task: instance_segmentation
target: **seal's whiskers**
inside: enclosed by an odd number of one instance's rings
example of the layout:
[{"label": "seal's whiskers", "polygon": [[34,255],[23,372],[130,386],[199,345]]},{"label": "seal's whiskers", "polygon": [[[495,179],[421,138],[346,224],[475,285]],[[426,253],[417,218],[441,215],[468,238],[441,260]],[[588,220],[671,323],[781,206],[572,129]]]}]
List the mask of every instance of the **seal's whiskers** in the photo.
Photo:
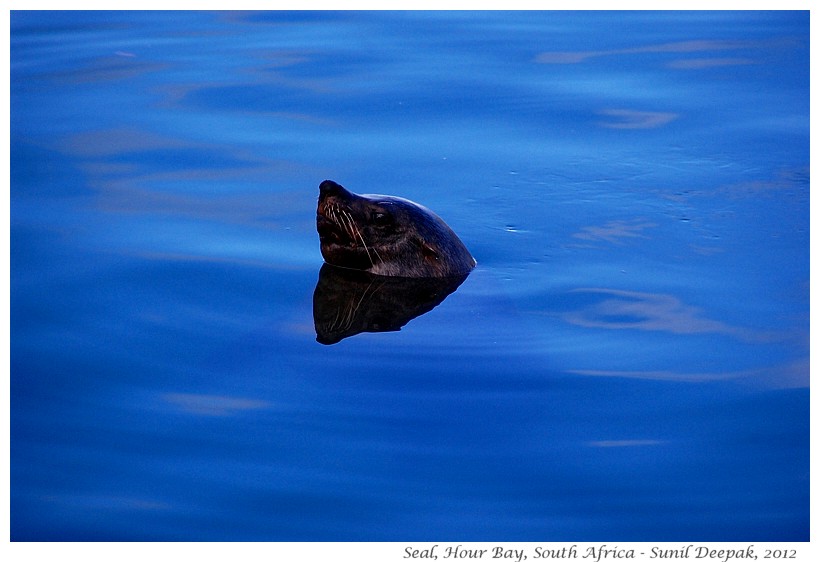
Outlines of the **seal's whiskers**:
[{"label": "seal's whiskers", "polygon": [[382,259],[380,255],[377,251],[375,247],[371,247],[371,249],[376,255],[382,264],[384,264],[384,260]]},{"label": "seal's whiskers", "polygon": [[361,242],[371,264],[371,267],[375,265],[369,249],[360,231],[356,226],[352,218],[349,213],[342,211],[342,214],[346,216],[350,222],[350,224]]},{"label": "seal's whiskers", "polygon": [[356,234],[355,224],[353,222],[352,217],[349,213],[340,210],[341,215],[342,217],[343,227],[351,239],[355,240],[357,235]]}]

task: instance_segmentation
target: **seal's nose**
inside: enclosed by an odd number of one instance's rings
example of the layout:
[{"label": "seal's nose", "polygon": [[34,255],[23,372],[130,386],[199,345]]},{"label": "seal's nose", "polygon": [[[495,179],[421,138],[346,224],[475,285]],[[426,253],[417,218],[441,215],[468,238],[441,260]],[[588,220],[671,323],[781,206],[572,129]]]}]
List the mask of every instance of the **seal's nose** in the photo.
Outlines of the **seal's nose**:
[{"label": "seal's nose", "polygon": [[328,196],[333,195],[344,197],[352,195],[346,189],[337,183],[333,181],[329,180],[325,180],[319,185],[320,197]]}]

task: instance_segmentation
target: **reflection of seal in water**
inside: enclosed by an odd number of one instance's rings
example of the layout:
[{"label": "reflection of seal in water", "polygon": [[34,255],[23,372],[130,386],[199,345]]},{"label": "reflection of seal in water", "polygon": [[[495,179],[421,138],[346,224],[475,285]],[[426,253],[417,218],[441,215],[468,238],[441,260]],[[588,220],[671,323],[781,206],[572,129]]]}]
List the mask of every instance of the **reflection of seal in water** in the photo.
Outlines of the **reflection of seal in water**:
[{"label": "reflection of seal in water", "polygon": [[317,211],[317,229],[320,239],[322,255],[327,263],[343,267],[367,271],[377,275],[415,278],[456,276],[468,274],[477,263],[455,233],[437,215],[422,206],[402,198],[380,195],[361,195],[353,194],[337,183],[327,180],[320,184],[320,193]]},{"label": "reflection of seal in water", "polygon": [[399,330],[412,319],[428,312],[438,305],[462,283],[467,275],[432,278],[412,278],[386,277],[324,264],[320,270],[319,277],[314,293],[313,302],[314,323],[318,342],[326,345],[336,343],[345,338],[364,332],[382,332]]}]

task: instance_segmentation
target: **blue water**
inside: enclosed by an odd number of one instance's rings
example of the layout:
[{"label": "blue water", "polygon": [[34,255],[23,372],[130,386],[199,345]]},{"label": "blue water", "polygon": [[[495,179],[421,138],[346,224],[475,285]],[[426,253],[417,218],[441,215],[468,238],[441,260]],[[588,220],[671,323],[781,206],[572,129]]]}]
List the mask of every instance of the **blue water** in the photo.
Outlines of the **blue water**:
[{"label": "blue water", "polygon": [[[11,530],[12,540],[528,541],[806,541],[809,536],[809,12],[449,13],[270,12],[254,13],[12,12],[11,21]],[[476,257],[479,266],[452,295],[396,332],[360,333],[328,346],[316,342],[313,301],[322,262],[314,224],[319,182],[330,178],[357,192],[398,194],[441,214]]]}]

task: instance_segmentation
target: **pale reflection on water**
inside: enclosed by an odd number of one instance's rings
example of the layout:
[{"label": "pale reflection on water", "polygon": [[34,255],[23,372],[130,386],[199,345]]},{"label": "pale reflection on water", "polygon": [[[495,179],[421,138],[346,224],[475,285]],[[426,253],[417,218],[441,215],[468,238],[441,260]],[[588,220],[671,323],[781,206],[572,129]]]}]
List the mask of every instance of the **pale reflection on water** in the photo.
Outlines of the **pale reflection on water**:
[{"label": "pale reflection on water", "polygon": [[[809,530],[809,86],[807,12],[307,13],[13,12],[11,24],[11,540],[254,540],[803,541]],[[458,285],[441,289],[323,276],[315,220],[318,183],[333,177],[358,192],[390,193],[420,202],[443,216],[479,261],[478,268]]]}]

